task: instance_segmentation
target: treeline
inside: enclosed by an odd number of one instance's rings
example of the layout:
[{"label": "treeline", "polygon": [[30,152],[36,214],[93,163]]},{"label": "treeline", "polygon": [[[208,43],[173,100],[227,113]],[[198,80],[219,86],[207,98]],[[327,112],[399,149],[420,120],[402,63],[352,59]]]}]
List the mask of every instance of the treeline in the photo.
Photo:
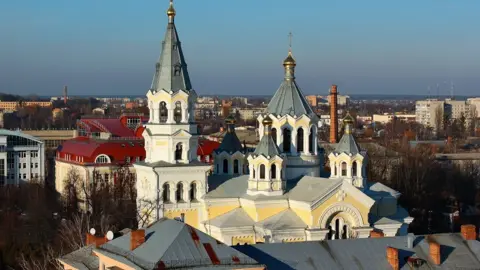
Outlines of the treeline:
[{"label": "treeline", "polygon": [[[460,223],[465,222],[478,212],[479,198],[478,185],[480,181],[478,165],[471,162],[465,162],[461,165],[441,163],[435,159],[435,152],[430,146],[411,148],[399,149],[398,156],[390,157],[378,155],[371,158],[368,164],[368,177],[370,181],[374,180],[385,184],[401,193],[399,203],[408,210],[411,216],[415,218],[409,228],[412,233],[419,234],[455,231]],[[449,220],[448,214],[459,210],[459,219],[453,227]],[[373,156],[374,152],[368,155]]]},{"label": "treeline", "polygon": [[100,236],[110,230],[117,231],[127,228],[135,228],[139,219],[141,224],[143,217],[137,217],[135,183],[135,174],[130,173],[128,167],[119,167],[113,171],[115,178],[102,176],[99,172],[94,172],[94,178],[87,182],[73,169],[65,176],[64,183],[65,188],[63,194],[58,194],[52,186],[36,183],[32,183],[16,186],[12,185],[0,187],[0,228],[2,236],[0,240],[0,269],[16,269],[33,270],[62,269],[56,259],[79,248],[84,246],[86,234],[90,228],[95,228]]}]

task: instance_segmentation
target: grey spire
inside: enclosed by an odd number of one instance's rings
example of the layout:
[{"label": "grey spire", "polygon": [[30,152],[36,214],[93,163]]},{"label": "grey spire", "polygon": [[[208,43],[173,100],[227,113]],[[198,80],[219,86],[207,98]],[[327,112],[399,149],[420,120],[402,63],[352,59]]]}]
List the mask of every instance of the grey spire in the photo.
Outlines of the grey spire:
[{"label": "grey spire", "polygon": [[346,114],[348,115],[343,119],[345,130],[344,134],[335,149],[335,152],[340,153],[346,152],[345,153],[354,155],[360,153],[360,148],[353,135],[352,134],[352,126],[354,122],[353,118],[350,114]]},{"label": "grey spire", "polygon": [[226,118],[227,130],[227,131],[220,145],[215,151],[218,153],[225,151],[229,153],[234,153],[238,151],[242,151],[243,149],[242,145],[235,132],[235,119],[231,114],[230,116]]},{"label": "grey spire", "polygon": [[285,68],[285,76],[284,80],[269,103],[267,110],[268,113],[282,116],[287,114],[299,116],[305,114],[310,115],[314,114],[312,109],[298,86],[296,83],[294,73],[296,63],[290,50],[288,55],[283,64]]},{"label": "grey spire", "polygon": [[157,91],[163,89],[167,91],[173,91],[184,90],[188,91],[192,89],[186,63],[185,60],[176,28],[174,22],[174,18],[176,14],[171,1],[170,3],[170,7],[167,11],[167,13],[169,20],[164,40],[163,40],[160,58],[156,64],[156,68],[151,87],[151,90]]},{"label": "grey spire", "polygon": [[271,135],[271,130],[272,120],[267,116],[262,122],[265,128],[264,135],[259,143],[256,148],[254,152],[255,155],[263,155],[267,157],[269,156],[272,157],[277,155],[279,156],[281,152]]}]

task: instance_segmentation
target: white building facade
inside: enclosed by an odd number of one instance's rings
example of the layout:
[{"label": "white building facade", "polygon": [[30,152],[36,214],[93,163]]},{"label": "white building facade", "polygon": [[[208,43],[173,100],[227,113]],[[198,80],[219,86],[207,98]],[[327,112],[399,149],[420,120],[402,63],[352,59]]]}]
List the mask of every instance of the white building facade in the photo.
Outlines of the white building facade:
[{"label": "white building facade", "polygon": [[0,132],[0,185],[11,184],[16,184],[16,185],[34,180],[39,180],[43,183],[45,175],[45,147],[43,141],[34,137],[20,132],[1,129]]}]

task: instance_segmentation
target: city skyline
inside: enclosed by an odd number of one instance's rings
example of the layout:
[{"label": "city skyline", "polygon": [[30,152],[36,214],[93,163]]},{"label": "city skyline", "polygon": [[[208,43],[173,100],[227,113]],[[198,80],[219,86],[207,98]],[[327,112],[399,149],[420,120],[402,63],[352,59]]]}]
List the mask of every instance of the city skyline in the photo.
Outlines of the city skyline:
[{"label": "city skyline", "polygon": [[[341,94],[403,94],[436,95],[438,83],[441,96],[450,94],[450,80],[455,84],[455,95],[475,95],[480,81],[475,75],[480,71],[479,57],[474,46],[480,42],[472,33],[479,21],[475,16],[475,6],[480,7],[480,3],[470,1],[451,3],[434,1],[391,3],[372,1],[360,3],[345,1],[340,5],[336,3],[306,1],[300,5],[293,1],[258,2],[249,1],[221,2],[209,0],[198,2],[176,1],[177,16],[176,22],[194,88],[198,93],[207,95],[222,94],[268,95],[274,92],[283,78],[282,60],[286,57],[288,48],[288,33],[293,31],[293,52],[298,64],[296,74],[300,86],[305,94],[326,94],[331,84],[338,84]],[[77,3],[23,1],[22,5],[12,2],[0,4],[0,32],[4,33],[5,41],[0,51],[0,92],[19,94],[59,95],[64,85],[69,85],[69,94],[144,95],[149,88],[165,30],[167,1],[117,2],[88,0]]]}]

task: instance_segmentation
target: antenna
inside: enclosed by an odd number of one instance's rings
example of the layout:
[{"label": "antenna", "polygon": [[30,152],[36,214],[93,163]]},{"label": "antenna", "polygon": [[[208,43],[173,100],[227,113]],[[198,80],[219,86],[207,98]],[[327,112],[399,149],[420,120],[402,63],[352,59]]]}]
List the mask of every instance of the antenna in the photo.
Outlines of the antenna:
[{"label": "antenna", "polygon": [[438,82],[436,86],[437,94],[436,92],[436,97],[439,98],[439,88],[440,86]]},{"label": "antenna", "polygon": [[114,236],[114,233],[112,231],[108,231],[106,235],[107,240],[113,240]]},{"label": "antenna", "polygon": [[91,228],[90,231],[89,231],[91,235],[95,235],[96,233],[96,232],[95,228]]}]

